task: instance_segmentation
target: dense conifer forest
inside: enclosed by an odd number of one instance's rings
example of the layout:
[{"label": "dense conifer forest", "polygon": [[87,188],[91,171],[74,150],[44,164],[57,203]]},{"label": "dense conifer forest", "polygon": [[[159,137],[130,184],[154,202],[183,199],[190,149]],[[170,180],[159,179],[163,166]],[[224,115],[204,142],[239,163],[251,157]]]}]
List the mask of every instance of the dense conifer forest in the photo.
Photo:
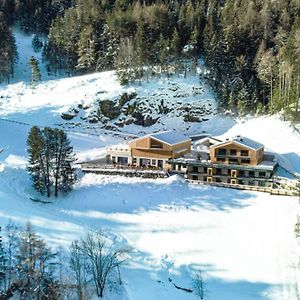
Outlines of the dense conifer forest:
[{"label": "dense conifer forest", "polygon": [[299,120],[300,44],[300,4],[299,0],[160,0],[135,1],[131,0],[49,0],[45,1],[35,0],[0,0],[0,80],[6,80],[13,75],[13,65],[17,58],[16,48],[11,30],[12,24],[18,24],[22,30],[36,34],[36,43],[40,34],[48,34],[48,42],[43,48],[44,59],[48,62],[48,71],[56,74],[62,70],[66,71],[71,75],[80,74],[113,69],[117,69],[121,82],[125,83],[148,78],[154,74],[181,72],[183,74],[194,69],[199,57],[203,59],[210,72],[205,76],[213,88],[222,106],[232,109],[237,109],[242,114],[249,111],[267,113],[283,111],[285,116],[295,121]]}]

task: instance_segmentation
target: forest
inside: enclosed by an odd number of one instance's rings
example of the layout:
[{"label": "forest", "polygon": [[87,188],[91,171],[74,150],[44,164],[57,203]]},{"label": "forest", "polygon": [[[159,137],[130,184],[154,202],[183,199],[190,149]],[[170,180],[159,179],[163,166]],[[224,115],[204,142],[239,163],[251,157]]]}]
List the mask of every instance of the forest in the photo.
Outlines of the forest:
[{"label": "forest", "polygon": [[136,81],[140,82],[152,76],[170,75],[176,73],[186,74],[194,71],[199,58],[203,60],[209,71],[205,76],[213,89],[221,107],[237,111],[242,115],[249,112],[258,113],[271,113],[282,112],[285,117],[293,121],[299,121],[300,69],[300,2],[296,0],[164,0],[157,1],[151,0],[142,1],[130,0],[13,0],[0,0],[0,81],[7,80],[12,76],[14,63],[17,59],[17,53],[12,32],[12,26],[17,23],[23,31],[35,34],[35,44],[41,35],[48,35],[48,41],[43,47],[43,56],[48,66],[48,71],[55,74],[63,71],[73,75],[116,69],[121,83],[125,84]]}]

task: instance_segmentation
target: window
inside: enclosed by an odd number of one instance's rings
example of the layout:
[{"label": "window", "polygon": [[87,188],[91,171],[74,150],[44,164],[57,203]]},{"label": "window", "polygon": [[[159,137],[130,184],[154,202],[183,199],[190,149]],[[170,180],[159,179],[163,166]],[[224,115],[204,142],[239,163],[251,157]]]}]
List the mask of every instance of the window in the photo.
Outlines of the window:
[{"label": "window", "polygon": [[239,161],[235,158],[229,158],[229,163],[236,163]]},{"label": "window", "polygon": [[241,150],[240,153],[241,151],[241,156],[249,156],[249,151],[247,150]]},{"label": "window", "polygon": [[244,170],[240,170],[239,173],[240,178],[241,177],[245,177],[245,171]]},{"label": "window", "polygon": [[226,155],[226,149],[220,148],[221,149],[217,149],[217,155]]},{"label": "window", "polygon": [[236,156],[237,152],[237,150],[235,149],[230,149],[230,155],[235,156]]},{"label": "window", "polygon": [[181,165],[178,165],[178,171],[181,171]]},{"label": "window", "polygon": [[248,159],[243,158],[245,159],[241,159],[241,163],[244,164],[250,164],[250,159],[246,158]]},{"label": "window", "polygon": [[254,171],[249,171],[249,177],[255,177],[255,175]]},{"label": "window", "polygon": [[192,176],[192,180],[198,180],[198,176],[194,175]]},{"label": "window", "polygon": [[151,146],[149,147],[157,149],[162,149],[163,148],[163,144],[155,140],[151,139]]},{"label": "window", "polygon": [[153,158],[151,164],[155,166],[156,164],[156,160],[154,159]]},{"label": "window", "polygon": [[128,158],[126,157],[118,157],[117,162],[119,164],[123,165],[127,165],[128,163]]},{"label": "window", "polygon": [[198,167],[193,167],[192,173],[193,172],[194,173],[198,173]]},{"label": "window", "polygon": [[217,157],[217,161],[220,162],[225,162],[225,158],[219,157]]},{"label": "window", "polygon": [[259,177],[266,177],[266,176],[265,172],[259,172]]},{"label": "window", "polygon": [[163,160],[158,160],[158,165],[157,163],[158,168],[163,168]]}]

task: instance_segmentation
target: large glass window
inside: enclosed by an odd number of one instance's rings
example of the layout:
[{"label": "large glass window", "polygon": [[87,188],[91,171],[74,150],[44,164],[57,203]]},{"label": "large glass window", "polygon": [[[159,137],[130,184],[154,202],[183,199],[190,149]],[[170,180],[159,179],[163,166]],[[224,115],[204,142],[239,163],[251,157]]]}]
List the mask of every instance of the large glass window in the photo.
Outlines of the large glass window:
[{"label": "large glass window", "polygon": [[237,150],[235,149],[230,149],[230,155],[235,156],[236,156],[237,152]]},{"label": "large glass window", "polygon": [[241,163],[244,164],[250,164],[250,159],[246,158],[248,159],[243,158],[245,159],[241,159]]},{"label": "large glass window", "polygon": [[217,155],[226,155],[226,149],[220,148],[221,149],[217,149]]},{"label": "large glass window", "polygon": [[241,156],[249,156],[249,151],[247,150],[241,150]]},{"label": "large glass window", "polygon": [[239,161],[235,158],[229,158],[229,163],[233,163],[231,164],[236,163]]}]

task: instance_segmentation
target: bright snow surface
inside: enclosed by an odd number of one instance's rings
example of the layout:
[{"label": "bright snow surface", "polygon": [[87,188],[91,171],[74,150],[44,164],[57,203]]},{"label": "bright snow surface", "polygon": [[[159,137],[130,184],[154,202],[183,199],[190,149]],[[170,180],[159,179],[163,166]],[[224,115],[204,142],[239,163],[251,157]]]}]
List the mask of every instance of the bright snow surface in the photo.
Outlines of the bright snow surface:
[{"label": "bright snow surface", "polygon": [[[0,120],[0,148],[5,149],[0,155],[0,225],[4,226],[10,218],[22,224],[30,220],[39,233],[53,245],[62,245],[67,247],[72,240],[79,238],[90,228],[104,227],[123,238],[135,250],[129,263],[123,271],[125,286],[122,294],[110,296],[106,299],[126,299],[130,300],[147,299],[196,299],[195,295],[176,289],[172,283],[191,289],[191,272],[196,269],[202,269],[205,279],[208,300],[255,300],[260,299],[289,300],[298,299],[296,295],[299,281],[298,262],[299,245],[293,233],[298,211],[297,198],[273,196],[266,194],[202,186],[189,185],[178,177],[154,180],[94,175],[81,175],[73,191],[67,196],[47,205],[31,202],[30,197],[37,197],[31,186],[26,169],[26,137],[31,126]],[[118,95],[122,89],[117,82],[113,72],[78,77],[45,81],[33,88],[25,82],[18,80],[14,84],[0,86],[0,117],[25,123],[52,126],[62,122],[57,111],[66,110],[75,102],[84,104],[94,102],[96,90],[103,89],[107,96]],[[230,137],[240,134],[264,144],[267,150],[276,151],[278,160],[292,171],[300,172],[300,136],[277,117],[261,117],[238,122],[229,117],[214,115],[209,121],[191,126],[189,133],[195,134],[204,131],[224,137]],[[98,131],[98,136],[79,133],[74,129],[69,135],[78,157],[83,160],[102,156],[106,146],[123,143],[123,138],[114,136],[110,132]],[[138,91],[158,89],[162,81],[158,80],[140,87],[133,87]],[[182,128],[181,120],[174,118],[166,123],[167,129]],[[159,124],[146,129],[131,125],[123,132],[153,131]],[[172,78],[187,86],[197,84],[197,78],[180,79]],[[18,69],[25,77],[27,65],[23,63]],[[28,39],[18,33],[18,46],[22,38],[28,45]],[[29,46],[22,53],[30,57]],[[213,98],[206,90],[205,97]],[[27,61],[21,56],[21,61]]]}]

